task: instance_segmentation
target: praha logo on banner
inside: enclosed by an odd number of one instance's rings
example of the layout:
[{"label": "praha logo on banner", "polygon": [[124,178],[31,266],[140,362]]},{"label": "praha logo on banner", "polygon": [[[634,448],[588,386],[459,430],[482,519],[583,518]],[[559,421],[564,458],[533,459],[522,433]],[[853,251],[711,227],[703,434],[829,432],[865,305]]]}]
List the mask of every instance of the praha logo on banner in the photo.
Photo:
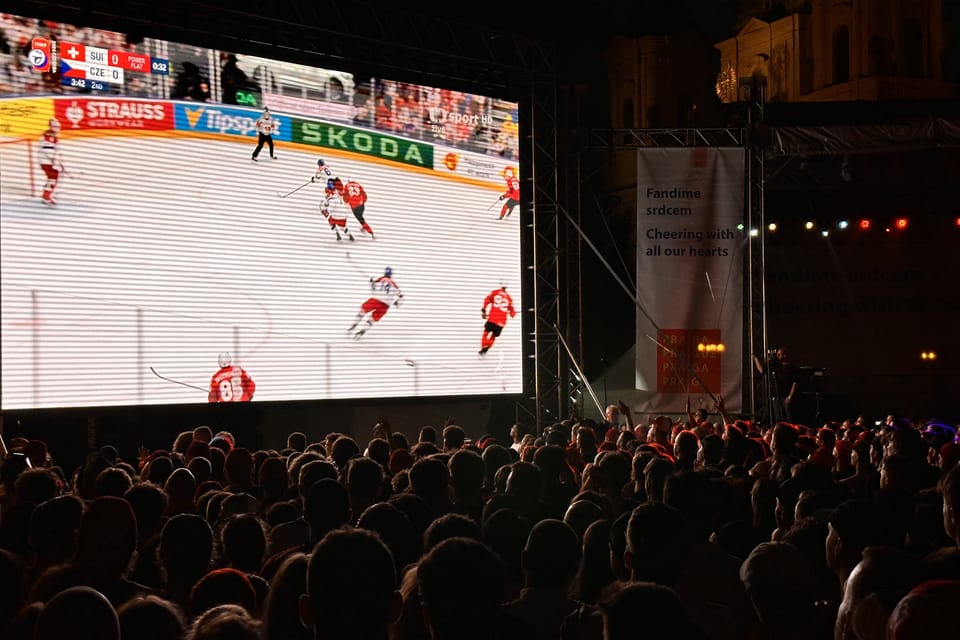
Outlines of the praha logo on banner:
[{"label": "praha logo on banner", "polygon": [[743,248],[746,234],[736,228],[743,218],[744,154],[740,148],[679,148],[638,150],[637,302],[646,313],[638,313],[636,379],[640,411],[684,412],[687,396],[696,396],[700,405],[708,395],[723,394],[731,411],[739,409],[742,383],[743,279]]}]

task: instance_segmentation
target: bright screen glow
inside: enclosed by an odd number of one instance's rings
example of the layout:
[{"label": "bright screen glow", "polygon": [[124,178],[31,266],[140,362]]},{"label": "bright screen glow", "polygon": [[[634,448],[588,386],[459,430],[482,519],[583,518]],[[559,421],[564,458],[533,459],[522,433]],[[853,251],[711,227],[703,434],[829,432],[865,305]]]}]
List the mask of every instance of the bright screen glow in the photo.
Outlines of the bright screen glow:
[{"label": "bright screen glow", "polygon": [[[522,384],[520,217],[519,188],[517,105],[503,100],[148,39],[132,45],[120,34],[3,14],[0,23],[11,53],[0,55],[0,234],[2,241],[2,409],[185,403],[242,399],[269,401],[520,393]],[[267,140],[257,158],[258,126],[274,141],[274,160]]]}]

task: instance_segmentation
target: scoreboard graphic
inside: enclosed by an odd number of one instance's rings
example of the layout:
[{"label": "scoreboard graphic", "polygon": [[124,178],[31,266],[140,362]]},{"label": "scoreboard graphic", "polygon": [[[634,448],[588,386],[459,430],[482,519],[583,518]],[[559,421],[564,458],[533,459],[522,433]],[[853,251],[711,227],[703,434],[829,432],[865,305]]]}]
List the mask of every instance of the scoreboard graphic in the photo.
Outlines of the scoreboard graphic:
[{"label": "scoreboard graphic", "polygon": [[80,89],[101,90],[107,89],[109,85],[123,85],[126,72],[161,75],[170,75],[170,61],[143,54],[120,50],[102,48],[66,41],[53,41],[46,38],[37,37],[32,40],[30,60],[35,70],[42,72],[60,69],[62,85]]}]

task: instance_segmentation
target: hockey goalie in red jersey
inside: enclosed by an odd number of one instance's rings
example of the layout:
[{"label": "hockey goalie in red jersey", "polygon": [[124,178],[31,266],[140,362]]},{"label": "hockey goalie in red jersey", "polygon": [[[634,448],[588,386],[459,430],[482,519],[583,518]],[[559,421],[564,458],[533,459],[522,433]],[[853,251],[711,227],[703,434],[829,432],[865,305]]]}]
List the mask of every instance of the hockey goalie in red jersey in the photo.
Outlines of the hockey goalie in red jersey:
[{"label": "hockey goalie in red jersey", "polygon": [[506,181],[506,191],[499,198],[500,201],[506,200],[501,208],[499,219],[501,219],[512,214],[513,210],[520,201],[520,183],[515,174],[514,169],[508,167],[504,172],[504,177]]},{"label": "hockey goalie in red jersey", "polygon": [[218,358],[219,370],[212,376],[208,398],[209,402],[243,402],[252,401],[256,386],[254,382],[242,367],[232,365],[232,359],[229,353],[221,353]]},{"label": "hockey goalie in red jersey", "polygon": [[46,182],[42,194],[42,201],[46,204],[51,206],[56,204],[53,194],[58,183],[60,174],[63,170],[63,165],[59,149],[59,135],[61,128],[60,122],[53,117],[49,122],[49,126],[44,132],[40,140],[39,157],[41,168],[46,178]]},{"label": "hockey goalie in red jersey", "polygon": [[512,297],[507,293],[505,285],[487,294],[481,312],[482,318],[486,320],[482,336],[480,354],[485,355],[493,345],[506,323],[508,314],[510,318],[515,317],[515,310],[512,304]]},{"label": "hockey goalie in red jersey", "polygon": [[353,323],[348,330],[356,340],[364,335],[374,322],[378,322],[384,316],[391,306],[399,306],[403,295],[397,284],[392,278],[392,271],[391,267],[386,267],[382,276],[370,278],[371,295],[362,305]]}]

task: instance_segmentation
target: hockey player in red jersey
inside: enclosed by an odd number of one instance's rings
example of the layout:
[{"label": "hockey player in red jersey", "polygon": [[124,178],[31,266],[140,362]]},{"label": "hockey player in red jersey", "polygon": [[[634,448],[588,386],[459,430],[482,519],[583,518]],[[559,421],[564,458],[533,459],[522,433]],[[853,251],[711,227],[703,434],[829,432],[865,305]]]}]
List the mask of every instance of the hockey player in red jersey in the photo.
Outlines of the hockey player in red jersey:
[{"label": "hockey player in red jersey", "polygon": [[337,241],[342,241],[341,231],[351,241],[355,240],[347,225],[347,218],[346,207],[333,179],[329,179],[325,188],[324,200],[321,205],[321,212],[327,220],[331,228],[336,234]]},{"label": "hockey player in red jersey", "polygon": [[59,135],[61,128],[60,123],[56,118],[49,119],[49,125],[42,135],[40,141],[39,156],[41,168],[45,175],[46,181],[42,194],[42,201],[46,204],[51,206],[56,204],[53,194],[58,182],[60,174],[63,169],[62,160],[59,149]]},{"label": "hockey player in red jersey", "polygon": [[350,180],[345,184],[340,192],[344,201],[350,208],[363,229],[366,232],[373,238],[374,236],[372,229],[365,221],[364,216],[365,204],[367,200],[367,196],[362,186],[357,182]]},{"label": "hockey player in red jersey", "polygon": [[353,323],[349,329],[355,339],[362,337],[374,322],[378,322],[386,313],[391,306],[398,306],[404,296],[392,277],[392,271],[391,267],[386,267],[382,276],[370,278],[371,295],[362,305]]},{"label": "hockey player in red jersey", "polygon": [[221,353],[218,358],[219,370],[212,376],[208,398],[208,402],[243,402],[252,401],[256,386],[254,382],[242,367],[232,365],[232,359],[229,353]]},{"label": "hockey player in red jersey", "polygon": [[508,168],[504,171],[504,175],[506,182],[506,191],[499,198],[500,201],[506,200],[501,209],[499,219],[503,219],[506,216],[512,214],[514,207],[519,204],[520,196],[520,185],[519,180],[515,177],[515,173],[512,168]]},{"label": "hockey player in red jersey", "polygon": [[511,318],[515,317],[515,310],[512,304],[512,297],[507,293],[505,285],[487,294],[481,312],[482,318],[486,320],[481,341],[481,348],[479,352],[481,356],[486,354],[499,336],[507,321],[508,313]]}]

